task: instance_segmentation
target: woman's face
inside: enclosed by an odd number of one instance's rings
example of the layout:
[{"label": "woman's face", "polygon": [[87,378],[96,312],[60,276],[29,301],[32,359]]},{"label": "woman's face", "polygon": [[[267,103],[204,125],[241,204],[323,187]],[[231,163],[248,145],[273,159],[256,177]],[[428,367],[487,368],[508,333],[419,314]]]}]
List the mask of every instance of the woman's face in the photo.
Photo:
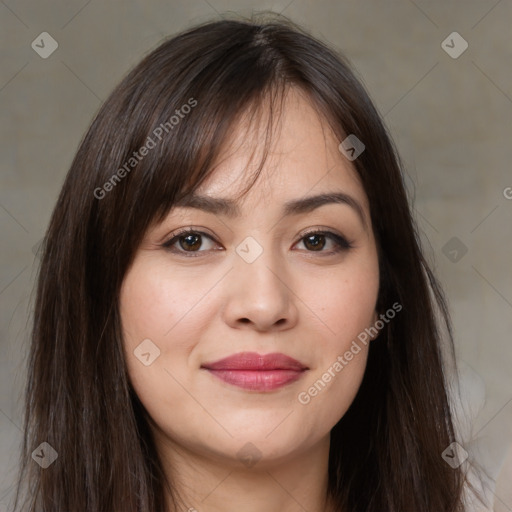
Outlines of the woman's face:
[{"label": "woman's face", "polygon": [[[313,107],[297,91],[291,90],[285,103],[281,126],[260,178],[246,196],[232,208],[206,208],[204,202],[171,210],[164,222],[149,229],[123,282],[120,300],[126,362],[133,387],[153,421],[154,433],[163,445],[196,456],[236,463],[271,465],[319,445],[328,446],[329,431],[345,413],[356,395],[365,370],[368,348],[358,337],[377,320],[376,305],[379,283],[377,253],[366,194],[351,163],[338,150],[339,141],[319,119]],[[250,163],[250,155],[264,138],[262,134],[249,137],[241,126],[234,133],[231,148],[220,161],[215,171],[194,194],[216,199],[207,205],[222,205],[246,185],[243,171],[258,163],[258,153]],[[303,201],[321,194],[342,194],[340,202]],[[192,228],[193,233],[183,234],[164,247],[182,228]],[[286,206],[298,202],[296,209]],[[231,360],[212,364],[232,356]]]}]

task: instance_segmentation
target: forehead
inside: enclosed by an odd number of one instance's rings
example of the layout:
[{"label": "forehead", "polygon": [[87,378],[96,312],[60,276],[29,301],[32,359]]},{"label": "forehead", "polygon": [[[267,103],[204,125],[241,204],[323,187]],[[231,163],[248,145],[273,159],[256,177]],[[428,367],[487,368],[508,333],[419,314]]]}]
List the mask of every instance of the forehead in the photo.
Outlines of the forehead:
[{"label": "forehead", "polygon": [[[231,209],[232,214],[240,214],[240,210],[245,205],[250,209],[262,204],[269,206],[286,203],[291,200],[321,192],[341,192],[354,197],[364,209],[368,209],[367,198],[357,172],[351,162],[341,154],[338,148],[340,142],[326,120],[302,91],[295,88],[289,88],[278,111],[271,112],[265,105],[256,113],[242,115],[232,128],[228,139],[224,142],[211,174],[195,191],[195,195],[228,198],[233,197]],[[260,175],[248,194],[238,201],[235,198],[240,190],[244,189],[253,173],[261,164],[268,141],[268,151]]]}]

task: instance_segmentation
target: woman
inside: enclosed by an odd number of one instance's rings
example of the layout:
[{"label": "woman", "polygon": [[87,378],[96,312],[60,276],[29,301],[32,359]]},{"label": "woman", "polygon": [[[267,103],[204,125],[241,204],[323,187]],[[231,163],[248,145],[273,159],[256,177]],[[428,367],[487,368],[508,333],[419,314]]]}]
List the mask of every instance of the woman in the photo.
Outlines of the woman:
[{"label": "woman", "polygon": [[141,511],[216,510],[273,511],[462,511],[466,463],[449,464],[446,458],[459,459],[443,370],[439,312],[448,333],[448,352],[454,355],[450,324],[442,293],[422,254],[393,145],[368,95],[340,56],[283,17],[259,22],[226,20],[196,26],[161,44],[122,81],[102,107],[81,144],[62,189],[46,235],[38,285],[30,363],[20,490],[27,483],[27,510]]}]

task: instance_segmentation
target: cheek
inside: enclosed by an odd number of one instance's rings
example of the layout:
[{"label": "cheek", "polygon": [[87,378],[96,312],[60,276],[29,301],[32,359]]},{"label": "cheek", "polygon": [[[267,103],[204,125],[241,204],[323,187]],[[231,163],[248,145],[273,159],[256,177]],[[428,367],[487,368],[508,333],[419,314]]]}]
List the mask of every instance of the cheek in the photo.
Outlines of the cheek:
[{"label": "cheek", "polygon": [[337,420],[341,417],[353,400],[358,390],[365,371],[368,353],[368,344],[356,342],[345,344],[341,351],[333,353],[327,356],[322,364],[313,370],[297,397],[298,403],[311,409],[317,409],[309,404],[318,405],[319,412]]},{"label": "cheek", "polygon": [[308,306],[311,312],[324,326],[328,333],[326,339],[331,343],[336,339],[342,341],[355,336],[371,324],[374,314],[377,295],[377,291],[372,287],[363,288],[350,282],[340,282],[336,287],[326,286],[323,291],[308,301]]},{"label": "cheek", "polygon": [[148,258],[135,265],[126,276],[122,286],[120,300],[121,317],[126,349],[133,351],[142,340],[149,338],[158,345],[161,352],[185,350],[194,340],[194,331],[200,332],[202,324],[207,324],[209,320],[208,315],[207,301],[204,300],[212,286],[212,279],[203,276],[193,275],[192,271],[171,270],[166,265]]},{"label": "cheek", "polygon": [[313,431],[321,424],[327,432],[342,418],[352,403],[358,391],[365,373],[369,346],[371,338],[364,330],[372,326],[377,290],[370,287],[371,292],[356,286],[353,290],[347,281],[343,290],[329,290],[321,297],[322,305],[321,312],[322,322],[327,328],[321,328],[323,335],[313,335],[317,341],[314,357],[314,363],[308,377],[296,396],[297,405],[301,410],[305,421],[304,428]]},{"label": "cheek", "polygon": [[346,342],[352,340],[376,320],[375,309],[378,295],[379,281],[378,263],[374,256],[367,259],[359,261],[355,259],[345,266],[341,265],[330,273],[310,273],[304,284],[301,292],[302,296],[307,297],[306,303],[310,311],[325,328],[326,334],[325,341],[329,346],[336,345],[338,350],[342,350]]},{"label": "cheek", "polygon": [[[178,319],[185,316],[188,300],[182,296],[177,300],[176,286],[171,287],[162,270],[157,267],[136,262],[125,277],[120,295],[120,313],[122,326],[124,355],[130,380],[138,396],[147,408],[151,408],[153,402],[163,400],[154,391],[163,388],[165,383],[170,377],[164,370],[168,365],[167,357],[172,356],[177,357],[186,350],[187,336],[173,337]],[[173,347],[168,343],[173,338]]]},{"label": "cheek", "polygon": [[124,353],[129,379],[140,400],[153,418],[158,418],[162,411],[167,411],[175,407],[176,402],[185,402],[190,399],[180,383],[188,383],[189,374],[195,370],[191,366],[190,355],[205,329],[212,321],[212,316],[217,310],[211,307],[208,294],[219,279],[217,276],[194,275],[194,269],[171,269],[160,259],[154,259],[149,256],[136,261],[125,277],[120,294],[120,312],[122,328]]},{"label": "cheek", "polygon": [[304,288],[315,289],[315,294],[309,293],[307,305],[312,314],[317,333],[312,333],[317,341],[314,360],[315,364],[307,380],[296,397],[299,407],[303,408],[304,417],[311,428],[319,422],[332,428],[345,413],[355,398],[364,376],[371,337],[367,330],[372,327],[377,317],[375,311],[378,294],[379,283],[378,262],[374,257],[368,259],[367,265],[361,260],[351,265],[341,266],[328,277],[311,274],[304,283]]}]

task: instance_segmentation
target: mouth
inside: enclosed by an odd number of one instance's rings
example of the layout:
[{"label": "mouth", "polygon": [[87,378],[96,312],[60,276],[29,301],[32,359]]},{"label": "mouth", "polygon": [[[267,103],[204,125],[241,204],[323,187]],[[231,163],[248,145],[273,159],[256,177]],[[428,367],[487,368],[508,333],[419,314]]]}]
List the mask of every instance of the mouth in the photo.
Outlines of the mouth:
[{"label": "mouth", "polygon": [[207,370],[217,378],[227,383],[247,390],[264,391],[275,390],[300,379],[309,368],[295,359],[280,353],[274,353],[263,355],[252,352],[242,352],[217,361],[203,364],[201,368]]}]

